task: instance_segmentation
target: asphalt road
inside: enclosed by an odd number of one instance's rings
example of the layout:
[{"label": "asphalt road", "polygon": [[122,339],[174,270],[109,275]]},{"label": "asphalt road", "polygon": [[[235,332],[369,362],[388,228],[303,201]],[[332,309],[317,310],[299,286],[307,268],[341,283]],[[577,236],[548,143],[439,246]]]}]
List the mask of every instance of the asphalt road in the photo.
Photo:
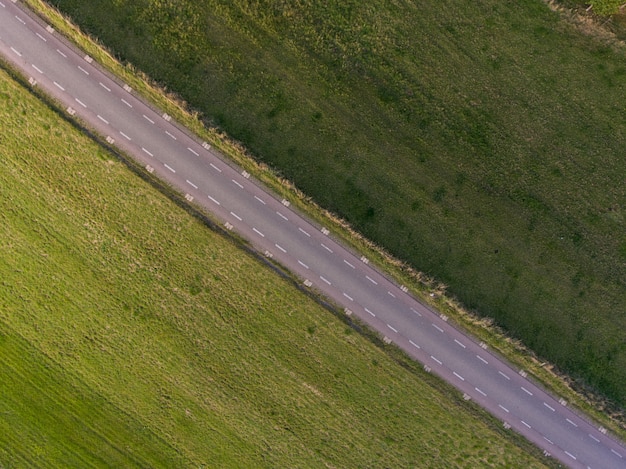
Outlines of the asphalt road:
[{"label": "asphalt road", "polygon": [[[325,229],[308,220],[251,178],[165,115],[144,104],[128,86],[106,73],[81,51],[72,47],[21,5],[10,0],[0,0],[0,52],[36,86],[46,91],[92,128],[155,174],[181,191],[251,243],[260,252],[272,257],[300,277],[304,283],[341,305],[424,365],[425,369],[441,377],[502,421],[504,425],[518,432],[567,466],[578,468],[626,468],[626,447],[589,420],[572,410],[565,401],[547,393],[525,377],[525,372],[513,368],[481,344],[458,330],[407,293],[403,287],[393,283],[363,259],[333,239]],[[41,150],[45,151],[46,141],[41,141]]]}]

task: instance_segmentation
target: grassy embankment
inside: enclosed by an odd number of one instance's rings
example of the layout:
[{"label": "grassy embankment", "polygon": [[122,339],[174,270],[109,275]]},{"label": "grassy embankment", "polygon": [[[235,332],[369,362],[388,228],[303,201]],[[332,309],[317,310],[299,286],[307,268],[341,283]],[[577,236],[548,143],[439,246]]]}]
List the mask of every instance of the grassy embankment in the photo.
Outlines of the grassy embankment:
[{"label": "grassy embankment", "polygon": [[211,231],[58,116],[0,70],[0,155],[0,431],[0,467],[199,467],[364,467],[541,466],[538,451],[508,432],[446,386],[394,352],[377,347],[228,241]]},{"label": "grassy embankment", "polygon": [[117,53],[177,93],[324,206],[346,218],[357,229],[401,259],[445,282],[464,304],[488,316],[540,354],[624,406],[626,402],[626,274],[624,125],[622,96],[626,82],[623,52],[577,31],[540,1],[430,2],[417,6],[372,2],[285,2],[278,9],[263,3],[182,0],[173,4],[148,0],[121,2],[58,0],[53,1]]}]

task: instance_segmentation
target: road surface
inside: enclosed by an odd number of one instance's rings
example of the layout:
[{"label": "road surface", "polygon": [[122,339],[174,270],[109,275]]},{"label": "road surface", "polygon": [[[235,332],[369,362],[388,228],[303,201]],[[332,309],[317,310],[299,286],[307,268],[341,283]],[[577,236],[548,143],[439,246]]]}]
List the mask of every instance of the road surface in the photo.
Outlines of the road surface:
[{"label": "road surface", "polygon": [[322,293],[403,349],[412,357],[501,420],[504,425],[520,433],[559,461],[573,468],[626,468],[626,447],[600,428],[568,407],[565,401],[547,393],[481,344],[458,330],[407,293],[405,288],[393,283],[362,258],[333,239],[325,229],[308,220],[253,179],[162,113],[145,104],[129,87],[107,73],[82,52],[68,43],[19,3],[11,0],[0,0],[0,53],[29,79],[32,85],[44,90],[111,143],[132,156],[145,168],[184,193],[188,199],[208,210],[228,228],[236,231],[262,253],[272,257],[301,278],[304,284]]}]

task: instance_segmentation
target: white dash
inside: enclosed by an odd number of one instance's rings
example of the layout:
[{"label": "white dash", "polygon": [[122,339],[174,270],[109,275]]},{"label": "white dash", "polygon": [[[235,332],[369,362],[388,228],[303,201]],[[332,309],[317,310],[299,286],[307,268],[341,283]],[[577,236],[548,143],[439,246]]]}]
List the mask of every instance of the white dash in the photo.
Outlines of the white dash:
[{"label": "white dash", "polygon": [[509,413],[509,410],[505,407],[500,404],[497,405],[506,412]]},{"label": "white dash", "polygon": [[330,249],[332,248],[330,248],[323,243],[321,243],[321,246],[329,252],[332,253],[334,252]]},{"label": "white dash", "polygon": [[432,326],[440,332],[444,332],[442,328],[433,323],[431,323]]},{"label": "white dash", "polygon": [[131,108],[133,108],[132,104],[131,104],[123,98],[121,98],[121,101],[126,105]]},{"label": "white dash", "polygon": [[285,253],[287,252],[284,248],[277,244],[274,245],[280,250]]},{"label": "white dash", "polygon": [[600,440],[591,434],[587,435],[592,439],[598,443],[600,443]]},{"label": "white dash", "polygon": [[262,199],[255,195],[254,198],[258,201],[264,205],[266,205],[266,202]]},{"label": "white dash", "polygon": [[544,436],[543,438],[549,443],[552,444],[554,444],[551,440]]},{"label": "white dash", "polygon": [[372,311],[367,308],[364,308],[365,311],[373,317],[375,317],[375,315]]},{"label": "white dash", "polygon": [[544,402],[543,405],[549,409],[554,412],[556,410],[548,404]]},{"label": "white dash", "polygon": [[85,69],[79,65],[76,67],[84,73],[84,74],[89,75],[89,72]]},{"label": "white dash", "polygon": [[394,298],[396,298],[395,293],[394,295],[391,291],[387,291],[387,294]]},{"label": "white dash", "polygon": [[67,55],[60,50],[58,49],[56,49],[56,50],[62,57],[67,58]]},{"label": "white dash", "polygon": [[616,455],[620,458],[623,458],[621,454],[620,453],[613,449],[611,449],[611,452]]},{"label": "white dash", "polygon": [[409,343],[418,349],[420,349],[422,348],[411,340],[409,340]]},{"label": "white dash", "polygon": [[264,237],[266,236],[263,233],[257,229],[253,227],[253,231],[259,235],[259,236]]},{"label": "white dash", "polygon": [[570,457],[575,460],[577,459],[574,455],[569,452],[565,450],[564,449],[564,453]]},{"label": "white dash", "polygon": [[312,236],[306,231],[300,227],[298,228],[299,230],[300,231],[308,237]]},{"label": "white dash", "polygon": [[488,364],[488,361],[484,359],[484,358],[479,355],[476,355],[477,358],[483,362],[483,363]]},{"label": "white dash", "polygon": [[442,362],[435,357],[431,355],[430,358],[434,361],[440,365],[442,365]]},{"label": "white dash", "polygon": [[168,131],[166,129],[165,133],[170,137],[175,140],[177,140],[177,138],[172,134]]},{"label": "white dash", "polygon": [[214,198],[212,196],[208,195],[208,198],[212,201],[217,205],[221,205],[219,201],[218,201]]},{"label": "white dash", "polygon": [[75,101],[81,105],[81,106],[85,108],[87,107],[85,103],[82,102],[82,101],[77,98],[75,98]]},{"label": "white dash", "polygon": [[53,81],[53,84],[60,89],[60,90],[65,91],[65,88],[60,84],[55,81]]},{"label": "white dash", "polygon": [[143,115],[144,119],[145,119],[152,124],[153,124],[156,122],[144,114]]},{"label": "white dash", "polygon": [[244,186],[237,181],[233,179],[230,180],[240,188],[244,188],[242,187]]},{"label": "white dash", "polygon": [[298,259],[298,263],[302,266],[307,269],[309,269],[308,265],[299,260]]},{"label": "white dash", "polygon": [[350,300],[350,301],[354,301],[354,300],[351,296],[344,292],[343,291],[343,296]]},{"label": "white dash", "polygon": [[199,153],[192,149],[193,148],[187,147],[188,151],[189,151],[196,156],[199,156]]},{"label": "white dash", "polygon": [[466,348],[466,346],[461,342],[456,339],[454,339],[455,343],[456,343],[463,348]]},{"label": "white dash", "polygon": [[521,423],[526,426],[526,427],[530,429],[531,428],[532,428],[529,424],[522,420],[521,419]]},{"label": "white dash", "polygon": [[210,163],[210,166],[215,170],[221,173],[222,171],[221,169],[212,163]]},{"label": "white dash", "polygon": [[97,117],[99,119],[106,124],[109,124],[109,122],[104,118],[98,114]]},{"label": "white dash", "polygon": [[331,282],[324,277],[322,276],[320,276],[320,279],[329,285],[331,285]]},{"label": "white dash", "polygon": [[26,24],[24,20],[18,16],[16,14],[15,16],[16,18],[20,23],[25,24]]},{"label": "white dash", "polygon": [[574,422],[568,418],[566,418],[566,421],[572,425],[572,426],[577,427],[579,426]]},{"label": "white dash", "polygon": [[197,190],[198,188],[199,187],[192,182],[188,180],[186,180],[187,183],[195,189]]},{"label": "white dash", "polygon": [[353,269],[355,269],[355,266],[346,260],[344,258],[343,262]]},{"label": "white dash", "polygon": [[525,388],[525,387],[522,386],[521,389],[526,393],[531,396],[533,396],[533,393]]},{"label": "white dash", "polygon": [[454,375],[462,381],[466,381],[465,380],[461,375],[456,372],[453,372]]},{"label": "white dash", "polygon": [[387,327],[390,329],[395,333],[399,332],[396,330],[398,329],[396,329],[389,324],[387,324]]},{"label": "white dash", "polygon": [[230,214],[234,217],[240,221],[242,221],[242,218],[240,217],[235,213],[231,211]]},{"label": "white dash", "polygon": [[176,172],[173,168],[166,164],[163,165],[169,170],[174,173]]},{"label": "white dash", "polygon": [[47,39],[40,34],[41,33],[36,33],[36,34],[39,38],[45,42],[47,42]]},{"label": "white dash", "polygon": [[154,155],[149,151],[143,147],[141,148],[143,152],[144,152],[150,156],[153,157]]},{"label": "white dash", "polygon": [[13,47],[12,46],[10,47],[13,52],[17,55],[21,57],[23,55]]},{"label": "white dash", "polygon": [[32,64],[31,66],[38,72],[41,74],[43,74],[43,71],[36,66],[37,65]]},{"label": "white dash", "polygon": [[121,131],[119,131],[120,135],[121,135],[125,138],[130,141],[131,140],[133,140],[128,135]]},{"label": "white dash", "polygon": [[486,397],[488,395],[480,389],[476,387],[475,386],[475,390],[482,395]]},{"label": "white dash", "polygon": [[379,283],[367,275],[366,276],[367,280],[368,280],[375,285],[379,285],[377,284]]},{"label": "white dash", "polygon": [[111,90],[110,88],[101,82],[99,82],[99,85],[107,91],[110,92]]},{"label": "white dash", "polygon": [[288,220],[290,219],[286,217],[286,216],[279,212],[276,212],[276,216],[277,215],[284,220]]},{"label": "white dash", "polygon": [[422,316],[421,313],[418,312],[418,311],[411,307],[412,308],[410,308],[412,312],[416,314],[416,315],[420,317]]},{"label": "white dash", "polygon": [[510,377],[501,371],[498,371],[499,374],[505,378],[505,379],[510,380]]}]

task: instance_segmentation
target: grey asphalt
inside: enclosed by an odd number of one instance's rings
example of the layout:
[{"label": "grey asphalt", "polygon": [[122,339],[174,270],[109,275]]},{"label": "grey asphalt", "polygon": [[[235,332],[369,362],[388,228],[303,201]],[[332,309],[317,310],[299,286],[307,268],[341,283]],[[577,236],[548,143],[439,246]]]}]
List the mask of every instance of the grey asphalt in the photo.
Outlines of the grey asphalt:
[{"label": "grey asphalt", "polygon": [[[167,116],[147,105],[128,87],[107,73],[82,52],[66,41],[18,2],[0,0],[0,53],[37,86],[52,96],[94,130],[132,156],[148,170],[172,185],[250,242],[257,250],[273,258],[301,278],[303,283],[331,299],[403,349],[429,371],[441,377],[502,421],[505,426],[523,435],[552,457],[573,468],[626,468],[626,447],[602,428],[569,407],[565,401],[549,394],[525,376],[525,372],[514,368],[474,339],[462,332],[408,294],[402,286],[393,283],[364,259],[339,243],[322,227],[310,221],[264,187]],[[41,147],[44,152],[46,141],[41,141]]]}]

